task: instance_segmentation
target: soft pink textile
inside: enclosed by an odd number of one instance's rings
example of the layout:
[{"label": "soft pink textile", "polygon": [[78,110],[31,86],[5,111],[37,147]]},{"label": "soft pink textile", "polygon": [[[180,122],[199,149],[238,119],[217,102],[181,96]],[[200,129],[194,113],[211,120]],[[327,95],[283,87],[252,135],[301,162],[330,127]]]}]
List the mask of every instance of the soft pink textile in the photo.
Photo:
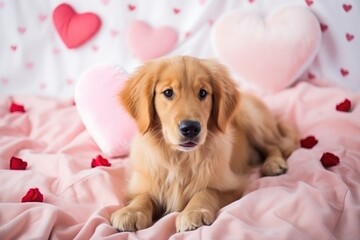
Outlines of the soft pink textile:
[{"label": "soft pink textile", "polygon": [[[169,239],[360,239],[360,110],[360,95],[342,90],[336,87],[316,86],[309,83],[300,83],[293,88],[263,98],[275,113],[297,125],[303,138],[312,134],[320,141],[311,149],[297,149],[288,160],[289,170],[287,174],[277,177],[269,177],[258,179],[255,173],[245,196],[241,199],[223,208],[212,225],[202,227],[195,231],[183,233],[175,233],[175,219],[178,213],[169,214],[158,221],[151,228],[132,233],[119,233],[109,225],[108,218],[115,208],[124,204],[123,193],[125,186],[125,170],[129,159],[109,158],[112,166],[91,168],[91,160],[98,155],[100,151],[84,127],[72,101],[58,101],[51,99],[31,97],[0,97],[0,104],[0,233],[1,239]],[[44,203],[21,203],[21,199],[28,189],[37,186],[44,196]],[[332,152],[340,157],[340,164],[325,170],[319,160],[323,152]],[[28,162],[28,167],[25,171],[8,169],[11,156],[17,156]],[[354,109],[350,113],[336,111],[335,106],[345,98],[350,99]],[[8,113],[11,100],[25,105],[26,113]]]}]

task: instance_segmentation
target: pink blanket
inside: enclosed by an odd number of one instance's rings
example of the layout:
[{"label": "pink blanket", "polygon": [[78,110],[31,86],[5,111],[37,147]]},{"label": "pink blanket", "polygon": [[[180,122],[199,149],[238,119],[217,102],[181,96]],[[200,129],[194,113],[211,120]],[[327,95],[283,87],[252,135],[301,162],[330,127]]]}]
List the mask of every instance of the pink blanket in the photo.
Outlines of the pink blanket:
[{"label": "pink blanket", "polygon": [[[312,135],[319,141],[312,149],[300,148],[289,157],[289,172],[283,176],[259,178],[254,174],[254,181],[248,186],[247,193],[243,198],[225,207],[220,211],[216,220],[211,226],[204,226],[195,231],[180,233],[175,233],[175,219],[178,213],[173,213],[163,217],[150,228],[133,233],[119,233],[110,225],[108,220],[112,211],[124,204],[123,193],[125,186],[125,169],[128,164],[128,158],[109,159],[110,167],[91,167],[92,160],[101,153],[84,127],[72,102],[28,96],[0,97],[0,239],[7,239],[360,239],[360,127],[360,95],[334,87],[315,86],[308,83],[300,83],[295,87],[274,95],[262,97],[275,113],[296,124],[303,138]],[[340,157],[340,164],[326,169],[319,160],[325,151]],[[30,188],[38,188],[44,198],[43,202],[20,202]],[[12,155],[20,158],[28,163],[26,170],[10,170],[9,165]],[[336,105],[346,98],[352,102],[351,112],[342,112],[335,110]],[[12,101],[25,106],[26,113],[9,113],[9,107]]]}]

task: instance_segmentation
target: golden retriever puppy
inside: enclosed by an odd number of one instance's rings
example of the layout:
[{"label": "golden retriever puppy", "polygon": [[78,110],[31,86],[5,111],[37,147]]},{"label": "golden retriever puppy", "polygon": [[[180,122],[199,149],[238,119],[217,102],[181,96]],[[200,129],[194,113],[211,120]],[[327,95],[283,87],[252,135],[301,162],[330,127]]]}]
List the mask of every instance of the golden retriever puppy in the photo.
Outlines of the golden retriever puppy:
[{"label": "golden retriever puppy", "polygon": [[239,90],[237,85],[230,77],[224,66],[212,60],[205,60],[184,56],[155,60],[145,64],[127,81],[119,96],[124,107],[136,121],[141,134],[133,141],[130,155],[131,163],[131,174],[128,191],[129,204],[114,212],[111,217],[111,224],[120,231],[134,231],[150,227],[153,220],[167,213],[176,211],[180,212],[176,219],[176,231],[192,230],[204,225],[210,225],[215,219],[219,209],[241,197],[247,182],[251,162],[263,160],[261,171],[263,175],[272,176],[282,174],[287,170],[286,159],[297,146],[298,141],[295,132],[275,119],[263,103],[255,97]]}]

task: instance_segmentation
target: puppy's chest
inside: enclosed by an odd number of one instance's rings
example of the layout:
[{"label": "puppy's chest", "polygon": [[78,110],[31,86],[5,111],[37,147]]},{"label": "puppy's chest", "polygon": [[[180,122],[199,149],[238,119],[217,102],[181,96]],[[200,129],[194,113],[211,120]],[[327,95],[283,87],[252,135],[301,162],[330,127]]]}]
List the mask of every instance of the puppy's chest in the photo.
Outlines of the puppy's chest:
[{"label": "puppy's chest", "polygon": [[162,184],[163,190],[170,189],[175,186],[179,188],[184,189],[188,186],[194,184],[198,181],[197,177],[191,169],[171,169],[165,172],[166,176],[164,177],[165,181]]},{"label": "puppy's chest", "polygon": [[186,205],[192,197],[198,192],[206,188],[208,184],[208,178],[210,177],[204,175],[204,173],[200,173],[201,171],[196,173],[193,169],[189,168],[181,168],[179,169],[171,169],[165,172],[166,176],[163,177],[163,182],[159,179],[161,181],[157,181],[160,192],[160,201],[165,208],[167,212],[176,211],[181,211]]}]

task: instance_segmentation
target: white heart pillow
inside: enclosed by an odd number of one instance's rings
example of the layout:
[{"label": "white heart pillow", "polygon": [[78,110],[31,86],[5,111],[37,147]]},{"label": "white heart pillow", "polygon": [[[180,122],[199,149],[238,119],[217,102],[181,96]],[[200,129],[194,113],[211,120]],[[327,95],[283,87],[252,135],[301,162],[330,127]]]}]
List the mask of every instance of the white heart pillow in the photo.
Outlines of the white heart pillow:
[{"label": "white heart pillow", "polygon": [[212,40],[213,46],[218,56],[236,73],[246,81],[265,91],[274,92],[286,88],[296,81],[296,80],[314,60],[320,46],[321,38],[321,33],[320,24],[315,16],[308,8],[300,6],[286,6],[275,11],[265,18],[254,13],[234,12],[222,16],[214,25],[212,36]]},{"label": "white heart pillow", "polygon": [[118,94],[129,75],[120,67],[116,65],[108,63],[102,63],[89,68],[80,76],[75,89],[75,102],[80,116],[86,128],[103,153],[111,157],[128,155],[130,143],[134,135],[138,132],[136,124],[130,116],[122,107],[118,98]]}]

